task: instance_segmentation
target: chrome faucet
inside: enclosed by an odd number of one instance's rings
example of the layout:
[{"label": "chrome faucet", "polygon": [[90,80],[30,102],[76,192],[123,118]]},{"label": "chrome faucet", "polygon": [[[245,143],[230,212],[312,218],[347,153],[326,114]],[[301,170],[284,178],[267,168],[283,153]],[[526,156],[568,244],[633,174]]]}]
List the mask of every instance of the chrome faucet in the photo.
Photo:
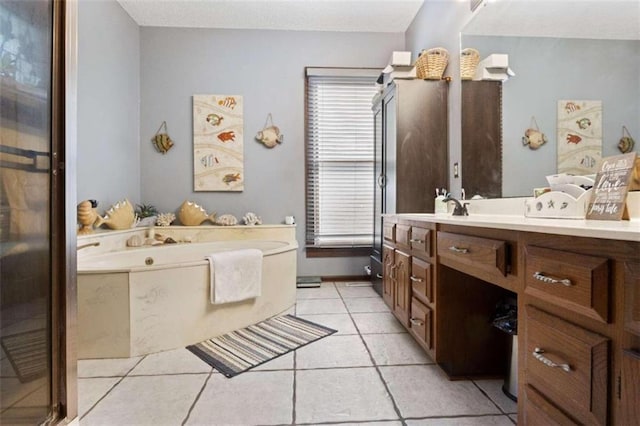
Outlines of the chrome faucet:
[{"label": "chrome faucet", "polygon": [[467,209],[468,203],[461,204],[458,200],[450,196],[441,201],[446,202],[452,201],[456,203],[454,210],[452,214],[454,216],[468,216],[469,214]]},{"label": "chrome faucet", "polygon": [[78,251],[85,248],[93,246],[97,246],[96,247],[100,245],[100,242],[95,242],[86,244],[78,246],[77,247],[77,251]]}]

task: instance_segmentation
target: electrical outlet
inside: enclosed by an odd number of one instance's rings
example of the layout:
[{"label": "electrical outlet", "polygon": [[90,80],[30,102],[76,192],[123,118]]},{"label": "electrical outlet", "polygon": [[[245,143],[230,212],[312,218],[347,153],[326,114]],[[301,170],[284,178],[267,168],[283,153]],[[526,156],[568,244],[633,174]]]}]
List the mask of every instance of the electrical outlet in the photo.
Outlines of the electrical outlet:
[{"label": "electrical outlet", "polygon": [[454,178],[459,178],[459,165],[457,161],[453,166],[453,170]]}]

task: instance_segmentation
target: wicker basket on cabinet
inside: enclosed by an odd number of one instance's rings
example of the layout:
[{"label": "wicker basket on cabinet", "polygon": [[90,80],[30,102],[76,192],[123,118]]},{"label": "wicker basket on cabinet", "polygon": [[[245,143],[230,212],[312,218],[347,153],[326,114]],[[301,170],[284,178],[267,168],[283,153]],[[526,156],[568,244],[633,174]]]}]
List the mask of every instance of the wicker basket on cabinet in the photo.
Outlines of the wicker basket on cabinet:
[{"label": "wicker basket on cabinet", "polygon": [[475,71],[480,59],[480,54],[476,49],[470,48],[466,48],[461,51],[460,56],[460,71],[462,80],[470,80],[474,78]]},{"label": "wicker basket on cabinet", "polygon": [[438,47],[422,51],[415,63],[417,77],[422,79],[437,80],[441,79],[448,62],[449,55],[446,49]]}]

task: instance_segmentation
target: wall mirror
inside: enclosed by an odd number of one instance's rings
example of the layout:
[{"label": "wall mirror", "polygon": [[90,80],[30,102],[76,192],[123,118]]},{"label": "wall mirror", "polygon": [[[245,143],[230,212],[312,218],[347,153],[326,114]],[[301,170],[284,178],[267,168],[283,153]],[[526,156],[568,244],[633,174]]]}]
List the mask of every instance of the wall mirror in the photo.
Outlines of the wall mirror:
[{"label": "wall mirror", "polygon": [[[640,2],[603,0],[596,1],[487,0],[461,32],[461,49],[474,48],[480,52],[480,60],[494,53],[509,54],[509,66],[516,75],[501,83],[462,81],[462,186],[469,196],[477,194],[487,197],[531,196],[533,188],[548,186],[545,177],[558,172],[558,144],[579,144],[575,138],[564,137],[558,111],[560,100],[601,101],[601,130],[602,138],[601,157],[620,154],[618,143],[623,134],[623,125],[636,141],[635,152],[640,144]],[[522,143],[525,130],[536,125],[545,134],[548,142],[534,150]],[[587,166],[597,159],[587,151],[571,150],[574,161]],[[476,88],[481,84],[494,86],[490,91],[498,93],[494,96]]]}]

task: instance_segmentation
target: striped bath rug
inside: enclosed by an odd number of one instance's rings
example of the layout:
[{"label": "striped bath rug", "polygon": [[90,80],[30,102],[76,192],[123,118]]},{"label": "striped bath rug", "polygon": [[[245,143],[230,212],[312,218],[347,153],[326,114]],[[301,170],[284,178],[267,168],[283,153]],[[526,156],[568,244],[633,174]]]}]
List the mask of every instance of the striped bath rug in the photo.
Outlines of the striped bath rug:
[{"label": "striped bath rug", "polygon": [[187,347],[187,349],[199,357],[227,377],[232,377],[284,354],[334,333],[338,331],[291,315],[285,315],[272,318],[250,326]]},{"label": "striped bath rug", "polygon": [[47,357],[48,353],[47,348],[46,329],[39,329],[5,336],[0,339],[0,343],[17,377],[22,384],[36,379],[45,375],[48,370]]}]

